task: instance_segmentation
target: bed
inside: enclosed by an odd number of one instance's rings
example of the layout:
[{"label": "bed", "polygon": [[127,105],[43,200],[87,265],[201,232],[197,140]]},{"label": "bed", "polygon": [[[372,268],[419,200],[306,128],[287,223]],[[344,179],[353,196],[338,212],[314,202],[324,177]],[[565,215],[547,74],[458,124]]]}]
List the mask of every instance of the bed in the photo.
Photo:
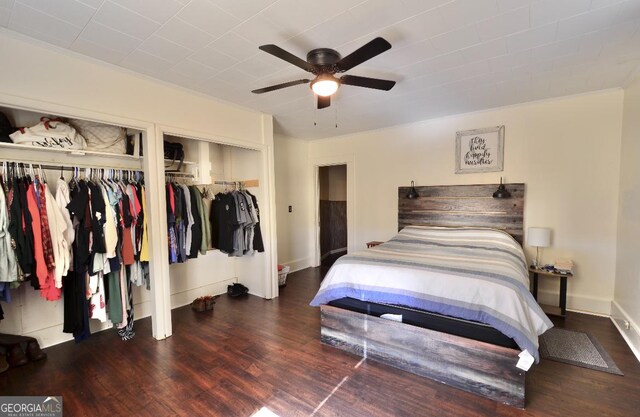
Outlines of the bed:
[{"label": "bed", "polygon": [[[327,274],[318,293],[310,304],[321,307],[321,339],[324,343],[520,408],[525,404],[525,372],[516,367],[520,352],[526,350],[538,361],[538,336],[553,326],[529,292],[527,265],[521,248],[524,184],[507,184],[513,197],[509,199],[492,199],[491,195],[497,185],[417,187],[419,198],[409,201],[404,197],[408,191],[399,188],[399,234],[381,245],[340,258]],[[388,313],[402,315],[402,323],[379,317]]]}]

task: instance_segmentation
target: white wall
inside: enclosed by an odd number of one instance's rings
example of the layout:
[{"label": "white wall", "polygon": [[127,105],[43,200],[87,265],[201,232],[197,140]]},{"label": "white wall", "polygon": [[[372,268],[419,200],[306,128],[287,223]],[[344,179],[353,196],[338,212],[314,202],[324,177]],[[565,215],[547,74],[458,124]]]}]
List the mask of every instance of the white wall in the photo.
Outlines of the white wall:
[{"label": "white wall", "polygon": [[[623,91],[616,90],[509,107],[488,111],[443,118],[406,125],[309,142],[309,161],[350,157],[354,160],[355,190],[355,247],[364,248],[366,241],[390,239],[397,231],[397,186],[408,186],[413,179],[417,185],[432,185],[496,183],[502,175],[506,182],[526,182],[525,227],[536,226],[550,227],[553,231],[552,247],[544,250],[542,261],[551,262],[557,257],[568,257],[576,262],[576,275],[568,285],[568,307],[574,309],[609,314],[614,287],[620,149]],[[455,131],[493,126],[506,125],[504,173],[454,174]],[[546,302],[557,302],[557,283],[542,283],[540,291],[540,298]],[[310,234],[290,236],[291,241],[281,240],[286,245],[307,249],[314,239]],[[305,176],[305,187],[313,188],[313,180]],[[301,162],[297,160],[289,169],[301,169]],[[529,256],[534,255],[534,248],[524,247]],[[279,199],[288,191],[278,187]],[[297,146],[301,152],[305,150],[301,141]],[[289,149],[294,141],[288,140]]]},{"label": "white wall", "polygon": [[[640,246],[640,165],[637,160],[640,153],[640,77],[624,91],[624,109],[622,133],[619,206],[618,211],[618,226],[617,249],[616,278],[612,317],[635,350],[636,355],[640,360],[640,312],[640,271],[638,259],[638,250]],[[624,329],[624,319],[631,323],[631,329]]]},{"label": "white wall", "polygon": [[[145,169],[150,166],[147,179],[150,189],[152,183],[162,183],[162,167],[157,168],[157,161],[149,166],[148,155],[154,155],[162,139],[162,134],[154,134],[154,126],[173,132],[188,132],[189,136],[217,139],[226,144],[254,147],[267,156],[259,158],[262,182],[263,203],[265,242],[268,248],[273,246],[270,234],[272,229],[271,192],[264,187],[272,187],[272,165],[261,162],[270,161],[273,142],[270,116],[202,96],[161,82],[157,82],[99,62],[47,45],[27,41],[4,30],[0,30],[0,56],[5,57],[0,66],[0,105],[42,110],[47,113],[68,115],[119,124],[119,120],[129,121],[124,125],[147,129],[148,139],[154,143],[145,150]],[[31,335],[39,338],[44,346],[67,340],[69,336],[61,333],[62,314],[52,314],[53,305],[43,305],[37,300],[19,295],[18,316],[9,324],[11,332]],[[152,273],[156,291],[163,286],[164,299],[168,301],[170,295],[166,249],[166,227],[157,224],[149,229],[153,240]],[[157,222],[163,217],[164,199],[149,199],[153,218]],[[170,335],[170,311],[161,311],[164,316],[161,321],[169,326],[166,330],[154,327],[154,334],[159,338]],[[42,316],[51,313],[55,320],[41,321]],[[137,310],[137,317],[150,312],[150,308]],[[163,195],[161,187],[157,189],[149,195]],[[268,271],[260,270],[260,277],[268,276]],[[142,295],[135,300],[146,301],[146,295]],[[219,282],[219,288],[223,287],[224,282]],[[3,332],[9,328],[0,327]],[[224,267],[220,272],[226,274]]]},{"label": "white wall", "polygon": [[[279,136],[274,136],[275,175],[276,187],[276,207],[278,251],[278,263],[289,265],[293,271],[308,267],[312,264],[313,241],[309,238],[313,232],[313,202],[312,172],[309,166],[308,142]],[[288,206],[292,206],[292,213],[288,211]]]},{"label": "white wall", "polygon": [[66,51],[16,38],[5,30],[0,30],[0,56],[4,57],[0,70],[0,94],[26,98],[140,120],[150,121],[164,125],[178,127],[256,143],[263,143],[261,119],[260,113],[192,93],[185,90],[138,76],[112,66],[87,59]]}]

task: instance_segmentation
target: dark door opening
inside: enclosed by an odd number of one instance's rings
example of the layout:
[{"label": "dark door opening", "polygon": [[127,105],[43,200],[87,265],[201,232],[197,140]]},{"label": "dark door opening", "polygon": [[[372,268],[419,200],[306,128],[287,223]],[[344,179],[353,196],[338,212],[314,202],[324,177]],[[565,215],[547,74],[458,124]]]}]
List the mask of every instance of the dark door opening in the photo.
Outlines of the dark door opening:
[{"label": "dark door opening", "polygon": [[319,166],[319,198],[320,258],[321,267],[330,267],[340,257],[347,253],[347,166],[345,165]]}]

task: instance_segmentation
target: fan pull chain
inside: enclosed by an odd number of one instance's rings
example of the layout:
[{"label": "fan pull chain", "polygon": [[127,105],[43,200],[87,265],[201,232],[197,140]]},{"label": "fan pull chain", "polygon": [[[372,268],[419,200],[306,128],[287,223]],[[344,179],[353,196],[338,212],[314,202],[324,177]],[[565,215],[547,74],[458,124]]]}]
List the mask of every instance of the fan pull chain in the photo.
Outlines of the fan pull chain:
[{"label": "fan pull chain", "polygon": [[314,94],[313,97],[314,97],[314,101],[313,105],[314,109],[314,126],[317,126],[317,104],[318,96]]}]

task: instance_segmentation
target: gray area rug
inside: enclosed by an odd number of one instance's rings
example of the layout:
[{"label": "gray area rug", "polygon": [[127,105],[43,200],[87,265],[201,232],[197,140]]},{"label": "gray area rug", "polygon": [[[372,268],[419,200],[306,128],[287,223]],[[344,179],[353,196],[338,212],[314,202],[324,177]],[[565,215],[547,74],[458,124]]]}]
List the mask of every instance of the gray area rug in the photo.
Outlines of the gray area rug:
[{"label": "gray area rug", "polygon": [[540,337],[540,356],[545,359],[548,359],[573,365],[619,375],[623,374],[595,337],[586,333],[573,331],[557,328],[551,328]]}]

